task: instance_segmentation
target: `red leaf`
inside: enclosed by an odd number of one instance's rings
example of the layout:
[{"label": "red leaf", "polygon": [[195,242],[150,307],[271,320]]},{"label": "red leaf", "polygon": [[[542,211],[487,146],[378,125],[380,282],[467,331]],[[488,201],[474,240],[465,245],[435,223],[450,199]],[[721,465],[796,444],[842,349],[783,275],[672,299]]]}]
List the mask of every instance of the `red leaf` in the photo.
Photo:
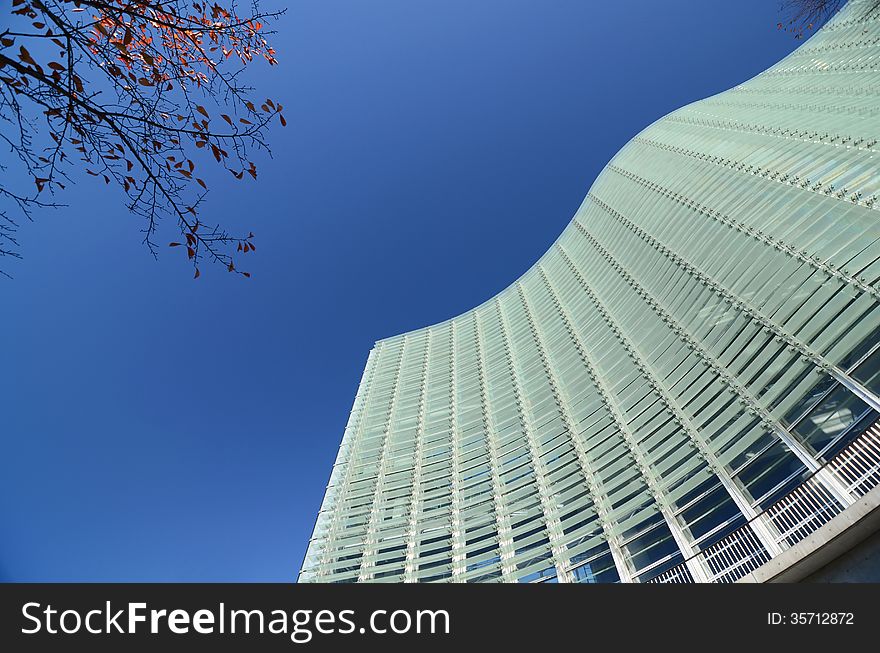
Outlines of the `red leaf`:
[{"label": "red leaf", "polygon": [[24,46],[20,46],[19,59],[27,63],[31,64],[36,65],[36,64],[29,52]]},{"label": "red leaf", "polygon": [[195,270],[194,279],[198,279],[200,276],[200,271],[197,267]]},{"label": "red leaf", "polygon": [[181,246],[181,243],[177,242],[171,242],[170,244],[169,242],[169,247],[174,247]]}]

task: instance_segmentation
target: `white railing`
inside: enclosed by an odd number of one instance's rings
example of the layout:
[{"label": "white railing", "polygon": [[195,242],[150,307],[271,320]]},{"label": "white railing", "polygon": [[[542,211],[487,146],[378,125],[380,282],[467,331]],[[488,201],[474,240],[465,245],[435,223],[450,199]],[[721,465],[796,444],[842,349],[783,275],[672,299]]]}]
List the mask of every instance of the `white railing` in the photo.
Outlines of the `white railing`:
[{"label": "white railing", "polygon": [[[746,524],[709,547],[698,553],[689,560],[695,560],[706,570],[711,582],[727,583],[734,582],[770,560],[773,556],[755,534],[751,524],[758,519],[763,519],[777,530],[776,541],[782,551],[801,541],[845,509],[814,474],[803,483]],[[880,421],[878,421],[831,459],[825,466],[839,478],[854,498],[863,496],[880,484]],[[690,583],[694,582],[685,562],[649,579],[649,583]]]},{"label": "white railing", "polygon": [[687,567],[682,564],[665,571],[647,582],[653,583],[672,584],[694,583],[693,579]]},{"label": "white railing", "polygon": [[779,533],[776,541],[781,545],[793,546],[829,521],[844,509],[831,493],[816,477],[812,476],[772,506],[766,511]]},{"label": "white railing", "polygon": [[746,524],[721,540],[700,553],[711,574],[711,582],[727,583],[733,582],[770,560],[770,556],[754,532],[750,524]]},{"label": "white railing", "polygon": [[844,481],[848,490],[856,496],[863,496],[880,482],[880,467],[877,462],[880,458],[880,423],[875,423],[859,438],[842,451],[829,463],[829,467]]}]

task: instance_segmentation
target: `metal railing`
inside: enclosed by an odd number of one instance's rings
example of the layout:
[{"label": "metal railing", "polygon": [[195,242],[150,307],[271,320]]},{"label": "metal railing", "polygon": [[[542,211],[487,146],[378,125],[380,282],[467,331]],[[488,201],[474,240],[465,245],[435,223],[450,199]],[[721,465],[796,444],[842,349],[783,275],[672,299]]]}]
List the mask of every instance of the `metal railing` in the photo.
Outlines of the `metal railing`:
[{"label": "metal railing", "polygon": [[830,461],[829,466],[844,482],[848,490],[856,496],[863,496],[880,482],[880,466],[877,461],[880,460],[880,422],[873,425],[859,438],[853,442]]},{"label": "metal railing", "polygon": [[689,570],[683,563],[663,572],[648,582],[655,583],[678,584],[690,583],[694,582]]},{"label": "metal railing", "polygon": [[[711,582],[728,583],[738,580],[770,560],[774,557],[756,535],[752,525],[759,519],[774,527],[777,532],[775,539],[781,550],[792,547],[846,509],[814,475],[740,528],[690,558],[688,562],[696,560],[706,572]],[[864,496],[880,483],[880,421],[877,421],[832,458],[825,466],[840,479],[854,499]],[[646,582],[655,583],[694,583],[686,562],[663,572]]]},{"label": "metal railing", "polygon": [[750,524],[746,524],[721,540],[701,552],[702,557],[705,565],[711,573],[710,581],[723,583],[733,582],[771,559],[771,557],[757,537]]},{"label": "metal railing", "polygon": [[793,546],[826,523],[844,509],[831,493],[816,477],[812,476],[781,499],[767,509],[766,513],[779,532],[777,543],[784,546]]}]

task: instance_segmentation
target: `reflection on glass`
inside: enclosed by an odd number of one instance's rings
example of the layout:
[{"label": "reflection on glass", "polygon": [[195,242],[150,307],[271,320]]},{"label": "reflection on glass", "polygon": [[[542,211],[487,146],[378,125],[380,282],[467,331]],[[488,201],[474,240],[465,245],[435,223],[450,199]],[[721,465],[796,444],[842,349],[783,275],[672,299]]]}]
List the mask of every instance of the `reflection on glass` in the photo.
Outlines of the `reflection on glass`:
[{"label": "reflection on glass", "polygon": [[864,385],[874,393],[880,393],[880,349],[878,349],[851,374],[855,379]]},{"label": "reflection on glass", "polygon": [[868,410],[868,406],[860,399],[840,385],[818,405],[794,428],[794,432],[817,452],[821,452],[839,437]]}]

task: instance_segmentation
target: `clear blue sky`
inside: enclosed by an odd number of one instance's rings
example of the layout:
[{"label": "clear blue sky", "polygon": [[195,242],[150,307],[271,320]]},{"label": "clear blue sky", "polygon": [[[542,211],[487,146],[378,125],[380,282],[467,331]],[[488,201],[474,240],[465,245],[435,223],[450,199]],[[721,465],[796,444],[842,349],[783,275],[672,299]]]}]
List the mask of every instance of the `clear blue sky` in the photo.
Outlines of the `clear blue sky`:
[{"label": "clear blue sky", "polygon": [[2,364],[0,399],[0,579],[23,581],[286,581],[295,579],[368,352],[374,340],[451,317],[485,300],[528,268],[564,228],[599,171],[628,139],[668,111],[746,80],[787,54],[798,42],[776,30],[778,0],[552,0],[298,0],[277,27],[278,68],[254,67],[251,78],[264,94],[284,103],[289,126],[272,134],[274,161],[262,163],[258,183],[235,182],[216,171],[207,209],[227,224],[255,231],[258,253],[250,262],[251,280],[205,268],[198,283],[178,251],[168,251],[157,264],[140,244],[139,225],[119,204],[119,195],[84,175],[66,198],[69,208],[43,214],[19,231],[25,261],[4,265],[16,280],[0,280]]}]

